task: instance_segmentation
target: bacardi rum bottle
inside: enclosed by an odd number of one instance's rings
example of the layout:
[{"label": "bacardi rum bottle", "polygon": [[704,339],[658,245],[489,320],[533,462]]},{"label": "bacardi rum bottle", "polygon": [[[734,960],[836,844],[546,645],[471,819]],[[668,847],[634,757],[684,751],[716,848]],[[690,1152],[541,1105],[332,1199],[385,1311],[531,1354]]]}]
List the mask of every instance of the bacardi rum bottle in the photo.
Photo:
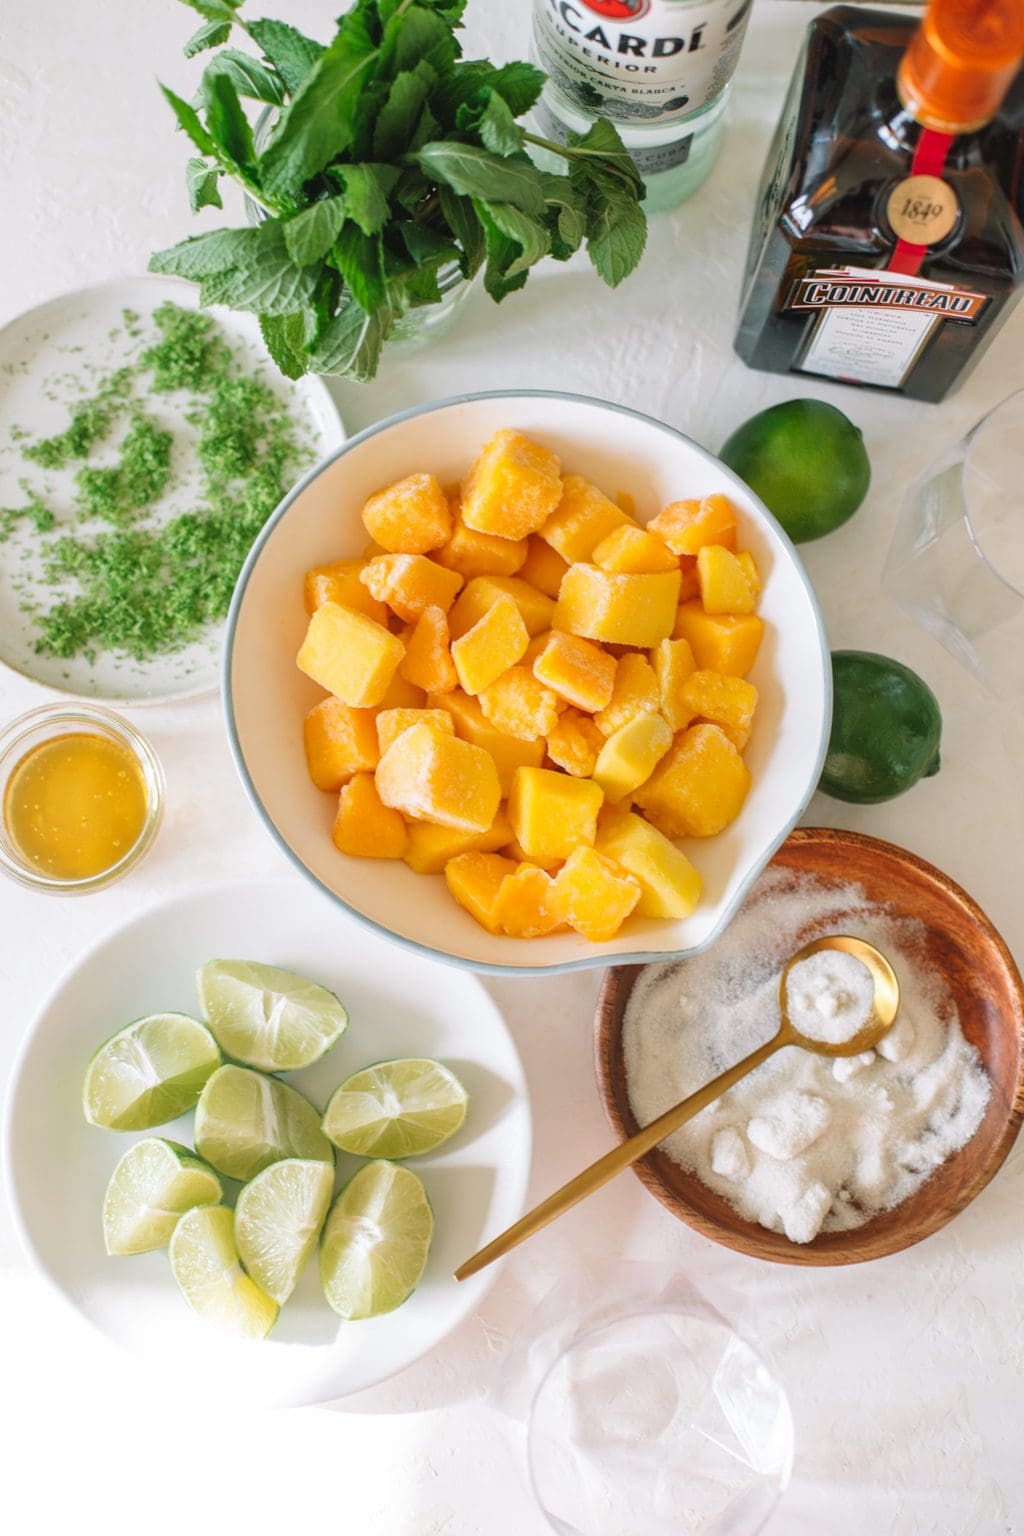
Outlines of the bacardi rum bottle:
[{"label": "bacardi rum bottle", "polygon": [[736,349],[753,368],[805,374],[892,391],[923,401],[938,402],[964,378],[1024,290],[1024,77],[1019,73],[1024,47],[1024,0],[932,0],[920,25],[913,17],[837,4],[813,21],[769,156],[758,197]]},{"label": "bacardi rum bottle", "polygon": [[534,50],[549,79],[537,111],[538,124],[547,137],[564,143],[568,129],[583,133],[597,117],[612,119],[646,183],[648,209],[668,208],[688,197],[708,176],[720,145],[728,90],[754,0],[534,0]]}]

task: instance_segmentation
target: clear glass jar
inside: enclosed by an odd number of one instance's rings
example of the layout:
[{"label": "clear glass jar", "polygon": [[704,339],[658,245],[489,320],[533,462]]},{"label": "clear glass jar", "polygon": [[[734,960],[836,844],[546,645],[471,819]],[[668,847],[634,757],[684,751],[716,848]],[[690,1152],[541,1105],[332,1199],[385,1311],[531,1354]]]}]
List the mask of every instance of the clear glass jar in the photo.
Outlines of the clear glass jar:
[{"label": "clear glass jar", "polygon": [[[0,731],[0,803],[5,809],[0,821],[0,869],[19,884],[39,892],[63,895],[87,894],[106,887],[136,868],[152,845],[162,820],[165,796],[165,780],[161,764],[148,740],[127,721],[107,709],[87,704],[47,704],[19,716]],[[85,733],[100,736],[126,751],[136,763],[145,792],[146,806],[142,824],[133,843],[118,860],[96,873],[82,878],[64,878],[48,874],[25,856],[10,833],[6,811],[9,785],[16,770],[31,751],[62,736]]]}]

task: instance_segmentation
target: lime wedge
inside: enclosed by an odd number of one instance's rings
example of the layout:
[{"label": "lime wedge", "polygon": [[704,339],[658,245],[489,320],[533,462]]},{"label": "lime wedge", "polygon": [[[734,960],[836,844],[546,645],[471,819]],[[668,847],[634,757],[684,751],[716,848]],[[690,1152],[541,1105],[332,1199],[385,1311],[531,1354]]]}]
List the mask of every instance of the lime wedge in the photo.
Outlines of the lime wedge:
[{"label": "lime wedge", "polygon": [[348,1014],[336,996],[321,986],[285,969],[244,961],[218,960],[206,964],[197,974],[197,988],[203,1016],[226,1054],[252,1067],[271,1072],[297,1070],[314,1062],[333,1046],[348,1026]]},{"label": "lime wedge", "polygon": [[166,1246],[181,1214],[195,1206],[217,1204],[222,1196],[221,1183],[213,1171],[187,1148],[167,1139],[147,1138],[132,1145],[119,1160],[110,1179],[103,1204],[103,1229],[106,1252],[111,1255],[133,1255]]},{"label": "lime wedge", "polygon": [[433,1213],[421,1180],[407,1168],[385,1161],[375,1161],[364,1166],[341,1191],[329,1213],[321,1241],[320,1274],[326,1300],[336,1313],[348,1320],[377,1317],[400,1306],[416,1288],[426,1265],[433,1229]]},{"label": "lime wedge", "polygon": [[216,1041],[204,1025],[180,1013],[163,1013],[140,1018],[115,1034],[100,1047],[88,1065],[83,1086],[83,1108],[86,1119],[92,1124],[116,1130],[143,1130],[171,1121],[195,1106],[204,1085],[222,1060]]},{"label": "lime wedge", "polygon": [[279,1307],[243,1272],[234,1240],[232,1213],[225,1206],[195,1207],[180,1218],[170,1240],[169,1255],[172,1272],[188,1304],[199,1316],[238,1338],[253,1339],[265,1337],[277,1319]]},{"label": "lime wedge", "polygon": [[324,1162],[287,1159],[273,1163],[243,1188],[239,1195],[235,1210],[235,1240],[243,1266],[255,1282],[278,1304],[286,1302],[315,1246],[329,1207],[334,1184],[333,1169]]},{"label": "lime wedge", "polygon": [[301,1158],[333,1164],[334,1150],[321,1130],[319,1112],[300,1092],[278,1080],[250,1069],[229,1064],[223,1066],[210,1077],[196,1107],[194,1140],[199,1154],[219,1172],[244,1183],[276,1161],[287,1158]]},{"label": "lime wedge", "polygon": [[322,1127],[334,1145],[349,1153],[397,1160],[423,1154],[439,1146],[458,1130],[465,1120],[469,1098],[463,1085],[448,1068],[433,1060],[409,1058],[382,1062],[354,1074],[337,1089],[328,1104]]}]

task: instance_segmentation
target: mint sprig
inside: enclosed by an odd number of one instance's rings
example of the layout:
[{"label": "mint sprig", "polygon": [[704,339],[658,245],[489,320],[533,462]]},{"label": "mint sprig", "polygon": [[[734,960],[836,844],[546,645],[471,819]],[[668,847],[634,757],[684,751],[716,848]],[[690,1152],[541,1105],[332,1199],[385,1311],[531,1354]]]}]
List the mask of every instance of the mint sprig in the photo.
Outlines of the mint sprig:
[{"label": "mint sprig", "polygon": [[[200,87],[191,105],[163,86],[162,90],[193,149],[185,173],[191,207],[221,206],[220,181],[226,177],[240,186],[261,213],[258,226],[202,234],[152,256],[149,268],[199,282],[201,300],[255,312],[270,354],[286,377],[310,372],[372,379],[388,333],[407,311],[441,301],[439,274],[456,264],[467,279],[482,269],[485,289],[496,302],[524,286],[532,266],[547,257],[565,262],[583,245],[602,280],[614,287],[636,268],[646,239],[642,182],[613,125],[601,120],[563,145],[536,136],[519,121],[538,99],[546,77],[531,63],[464,60],[457,37],[466,0],[360,0],[338,21],[334,37],[324,46],[281,20],[242,18],[240,0],[183,0],[204,22],[185,45],[185,56],[206,55]],[[562,158],[567,174],[545,172],[529,157],[531,147]],[[253,135],[252,113],[273,112],[269,133]],[[240,36],[255,46],[256,54],[231,45]]]}]

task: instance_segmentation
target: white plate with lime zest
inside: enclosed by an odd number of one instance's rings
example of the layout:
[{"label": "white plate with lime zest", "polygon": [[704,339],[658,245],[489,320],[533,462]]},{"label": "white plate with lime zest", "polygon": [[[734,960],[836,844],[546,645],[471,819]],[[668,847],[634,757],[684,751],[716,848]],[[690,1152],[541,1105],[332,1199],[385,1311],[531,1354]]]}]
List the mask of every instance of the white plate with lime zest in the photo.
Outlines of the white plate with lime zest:
[{"label": "white plate with lime zest", "polygon": [[[67,430],[76,406],[94,398],[103,382],[127,365],[135,368],[141,354],[158,336],[152,313],[167,301],[185,310],[198,309],[196,286],[168,276],[142,275],[116,279],[55,298],[19,316],[0,329],[0,663],[63,694],[129,705],[189,699],[217,688],[224,618],[207,621],[188,642],[138,661],[127,650],[87,644],[67,657],[39,649],[45,615],[81,589],[74,577],[46,573],[53,546],[67,533],[91,543],[129,529],[163,529],[174,519],[204,505],[204,477],[198,454],[205,396],[184,388],[155,392],[152,371],[144,371],[132,382],[128,397],[159,430],[171,432],[170,473],[163,491],[148,505],[116,524],[101,516],[84,516],[89,507],[75,478],[81,470],[109,472],[120,463],[132,411],[122,402],[86,453],[70,457],[60,467],[26,458],[26,450]],[[256,316],[217,307],[208,311],[239,372],[266,385],[294,423],[296,454],[281,482],[281,494],[322,456],[343,444],[346,435],[333,399],[323,380],[309,377],[292,384],[277,372],[263,345]],[[55,522],[52,528],[37,527],[33,507]]]},{"label": "white plate with lime zest", "polygon": [[[28,1033],[13,1073],[5,1115],[5,1176],[20,1234],[31,1258],[70,1304],[111,1339],[134,1352],[150,1386],[191,1373],[191,1395],[206,1407],[219,1400],[282,1406],[328,1401],[375,1384],[434,1349],[477,1307],[494,1271],[458,1284],[452,1271],[489,1236],[516,1221],[524,1206],[531,1155],[531,1114],[522,1066],[504,1020],[478,980],[463,971],[438,965],[366,932],[302,882],[278,879],[228,883],[177,896],[141,914],[90,950],[61,981]],[[421,1178],[433,1212],[434,1230],[425,1272],[407,1302],[382,1316],[346,1322],[325,1302],[315,1250],[267,1338],[239,1343],[190,1310],[174,1280],[166,1248],[111,1258],[104,1246],[104,1196],[113,1171],[129,1146],[152,1137],[194,1147],[192,1111],[169,1124],[120,1133],[87,1123],[82,1110],[82,1080],[96,1048],[123,1026],[144,1015],[183,1013],[200,1018],[194,974],[212,958],[257,960],[295,971],[337,994],[350,1019],[338,1042],[310,1067],[281,1076],[322,1110],[339,1085],[373,1063],[404,1058],[436,1058],[454,1073],[470,1096],[465,1122],[442,1145],[401,1165]],[[336,1193],[368,1160],[337,1151]],[[225,1203],[233,1206],[240,1186],[224,1178]],[[263,1211],[281,1196],[270,1188]]]}]

